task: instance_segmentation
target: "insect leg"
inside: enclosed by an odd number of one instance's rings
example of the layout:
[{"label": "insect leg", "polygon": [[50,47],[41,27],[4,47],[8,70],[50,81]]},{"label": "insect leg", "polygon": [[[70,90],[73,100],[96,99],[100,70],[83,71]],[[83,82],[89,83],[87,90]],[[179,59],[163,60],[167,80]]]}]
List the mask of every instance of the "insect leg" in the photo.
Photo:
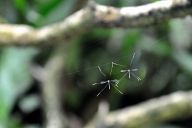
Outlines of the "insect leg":
[{"label": "insect leg", "polygon": [[112,62],[111,65],[110,76],[112,73],[114,65],[123,67],[127,67],[126,66]]},{"label": "insect leg", "polygon": [[134,51],[130,64],[131,67],[133,62],[133,61],[135,57],[135,53]]},{"label": "insect leg", "polygon": [[139,82],[141,79],[141,78],[137,76],[133,73],[130,74],[137,79]]},{"label": "insect leg", "polygon": [[105,90],[108,85],[107,85],[96,95],[98,96]]},{"label": "insect leg", "polygon": [[115,86],[114,87],[120,94],[124,94]]},{"label": "insect leg", "polygon": [[98,68],[101,74],[105,77],[106,77],[105,73],[101,70],[100,66],[98,66]]}]

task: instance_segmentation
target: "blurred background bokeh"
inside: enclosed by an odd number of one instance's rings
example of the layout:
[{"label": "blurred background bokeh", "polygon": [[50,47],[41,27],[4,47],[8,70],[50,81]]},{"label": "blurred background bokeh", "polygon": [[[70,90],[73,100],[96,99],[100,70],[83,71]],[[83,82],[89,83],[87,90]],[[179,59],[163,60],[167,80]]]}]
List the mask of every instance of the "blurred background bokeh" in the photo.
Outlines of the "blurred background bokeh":
[{"label": "blurred background bokeh", "polygon": [[[68,43],[64,61],[65,66],[60,83],[61,85],[60,89],[62,93],[62,107],[66,115],[76,120],[78,127],[87,123],[94,116],[101,101],[106,101],[109,105],[111,111],[127,107],[147,100],[156,97],[174,92],[180,90],[190,90],[192,87],[192,57],[191,53],[192,37],[192,20],[190,16],[182,19],[173,19],[163,23],[143,28],[120,29],[118,28],[96,28],[69,42]],[[10,46],[0,48],[0,128],[42,128],[45,121],[44,108],[42,101],[42,96],[40,88],[41,83],[31,75],[31,65],[38,65],[44,67],[49,60],[53,55],[55,51],[55,46],[16,47]],[[0,23],[23,24],[27,24],[37,28],[57,22],[61,21],[74,12],[86,6],[87,0],[0,0]],[[129,67],[131,59],[135,52],[135,57],[133,61],[132,67],[140,69],[135,73],[143,80],[139,81],[132,76],[130,80],[127,75],[119,84],[119,88],[124,94],[120,94],[113,88],[110,90],[107,89],[97,97],[98,92],[103,88],[103,85],[93,86],[93,83],[109,79],[118,79],[122,77],[119,67],[115,65],[111,77],[110,75],[111,61]],[[109,5],[117,7],[139,5],[155,1],[153,0],[96,0],[99,4]],[[156,124],[154,128],[192,128],[192,117],[184,117],[183,119],[175,120],[161,124]],[[97,66],[100,66],[103,71],[107,74],[106,78],[98,71]]]}]

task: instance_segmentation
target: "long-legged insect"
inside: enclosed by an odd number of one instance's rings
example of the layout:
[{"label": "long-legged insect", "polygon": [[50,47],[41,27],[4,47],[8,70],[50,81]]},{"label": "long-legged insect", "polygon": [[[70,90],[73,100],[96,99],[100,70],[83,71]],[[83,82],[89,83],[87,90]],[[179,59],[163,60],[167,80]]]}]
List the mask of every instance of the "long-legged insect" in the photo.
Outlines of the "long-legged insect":
[{"label": "long-legged insect", "polygon": [[[112,62],[111,64],[110,75],[111,77],[111,73],[112,75],[114,65],[119,66],[127,69],[123,69],[119,72],[125,73],[119,80],[115,79],[111,80],[101,81],[102,82],[91,84],[94,85],[105,85],[104,88],[96,95],[99,96],[107,87],[108,85],[109,91],[111,87],[113,84],[113,86],[120,94],[124,94],[118,89],[118,85],[121,80],[126,76],[128,75],[129,79],[132,77],[130,76],[132,76],[138,80],[139,82],[141,79],[141,78],[137,76],[134,72],[138,71],[138,69],[136,68],[131,69],[133,68],[126,68],[126,66],[124,65],[119,64]],[[105,77],[106,77],[106,74],[102,71],[100,67],[98,65],[98,68],[101,74]],[[133,55],[129,66],[131,67],[135,56],[135,52]]]},{"label": "long-legged insect", "polygon": [[[96,95],[98,96],[108,87],[110,91],[112,85],[120,94],[124,94],[118,89],[118,86],[119,80],[115,79],[110,80],[109,78],[108,80],[99,82],[100,83],[95,83],[91,85],[105,85],[104,88]],[[120,67],[120,65],[113,62],[112,62],[111,66],[110,75],[111,76],[113,69],[114,65],[119,65]],[[100,67],[98,65],[98,69],[103,76],[106,77],[106,74],[102,71]]]},{"label": "long-legged insect", "polygon": [[136,68],[131,68],[132,64],[135,57],[135,53],[134,52],[129,66],[130,68],[124,69],[119,72],[125,73],[120,80],[126,76],[127,74],[130,80],[131,76],[135,77],[139,82],[141,79],[141,78],[137,76],[134,72],[138,71],[138,69]]}]

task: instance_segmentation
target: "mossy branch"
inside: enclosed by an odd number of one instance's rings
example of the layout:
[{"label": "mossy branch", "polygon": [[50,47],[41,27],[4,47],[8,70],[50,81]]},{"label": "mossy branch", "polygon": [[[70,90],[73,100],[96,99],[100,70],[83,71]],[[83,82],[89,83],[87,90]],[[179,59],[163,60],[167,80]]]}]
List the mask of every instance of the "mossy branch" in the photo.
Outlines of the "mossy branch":
[{"label": "mossy branch", "polygon": [[91,2],[84,8],[73,14],[62,21],[62,22],[36,29],[30,26],[24,25],[0,24],[0,45],[55,45],[58,43],[67,42],[83,33],[90,31],[93,27],[108,27],[112,28],[119,27],[123,28],[138,27],[142,27],[151,25],[159,23],[164,21],[170,19],[178,17],[184,17],[188,15],[192,14],[192,0],[162,0],[156,2],[144,5],[131,7],[126,7],[118,8],[107,6],[96,4],[95,2]]},{"label": "mossy branch", "polygon": [[178,92],[165,96],[158,98],[153,99],[137,105],[119,110],[110,113],[106,115],[106,116],[102,121],[96,117],[95,116],[94,120],[89,123],[85,128],[95,128],[99,125],[97,124],[102,124],[103,128],[134,128],[143,127],[150,124],[159,123],[176,119],[185,117],[190,116],[192,115],[192,93],[191,91],[189,92]]}]

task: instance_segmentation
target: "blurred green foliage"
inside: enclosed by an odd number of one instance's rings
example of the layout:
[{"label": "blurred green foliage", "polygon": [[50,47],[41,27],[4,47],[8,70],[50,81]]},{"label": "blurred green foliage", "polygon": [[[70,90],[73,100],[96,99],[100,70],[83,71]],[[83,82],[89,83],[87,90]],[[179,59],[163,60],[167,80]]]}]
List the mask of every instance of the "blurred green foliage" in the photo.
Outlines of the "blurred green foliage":
[{"label": "blurred green foliage", "polygon": [[31,82],[30,67],[31,60],[33,56],[38,52],[33,49],[27,48],[26,49],[16,48],[7,48],[2,50],[0,57],[1,58],[0,73],[0,120],[6,121],[6,123],[4,127],[8,127],[10,125],[9,122],[9,117],[11,113],[11,111],[18,96],[25,92],[29,87]]},{"label": "blurred green foliage", "polygon": [[[112,78],[119,78],[123,75],[117,71],[119,71],[118,67],[115,67],[113,74],[109,76],[110,67],[112,61],[123,65],[129,65],[133,52],[137,53],[132,66],[139,68],[138,76],[142,78],[141,83],[133,79],[129,80],[128,77],[122,80],[119,86],[126,95],[120,95],[114,90],[104,92],[101,97],[109,102],[112,110],[138,103],[152,97],[161,95],[178,90],[188,90],[192,88],[192,82],[191,78],[192,74],[192,57],[191,53],[192,33],[192,19],[179,19],[146,28],[126,29],[108,29],[96,28],[80,37],[72,41],[69,47],[69,53],[67,53],[66,68],[66,77],[71,86],[68,89],[65,95],[65,103],[70,112],[74,112],[84,120],[89,119],[93,111],[97,108],[98,100],[95,96],[102,87],[96,86],[91,86],[92,83],[100,81],[104,79],[96,67],[98,64],[108,76]],[[30,67],[32,63],[39,63],[43,66],[52,54],[52,48],[26,48],[4,47],[0,49],[0,128],[18,128],[25,127],[26,124],[30,126],[39,123],[29,124],[20,118],[16,116],[12,112],[16,104],[20,104],[21,109],[25,110],[32,113],[34,109],[40,107],[38,103],[38,96],[30,95],[22,97],[32,87],[38,85],[31,76]],[[64,18],[72,13],[78,1],[79,0],[0,0],[0,22],[4,21],[12,23],[22,23],[31,25],[35,27],[40,27],[64,20]],[[137,5],[149,2],[145,0],[97,0],[98,3],[119,7]],[[158,128],[182,128],[175,125],[168,124],[153,127]]]}]

